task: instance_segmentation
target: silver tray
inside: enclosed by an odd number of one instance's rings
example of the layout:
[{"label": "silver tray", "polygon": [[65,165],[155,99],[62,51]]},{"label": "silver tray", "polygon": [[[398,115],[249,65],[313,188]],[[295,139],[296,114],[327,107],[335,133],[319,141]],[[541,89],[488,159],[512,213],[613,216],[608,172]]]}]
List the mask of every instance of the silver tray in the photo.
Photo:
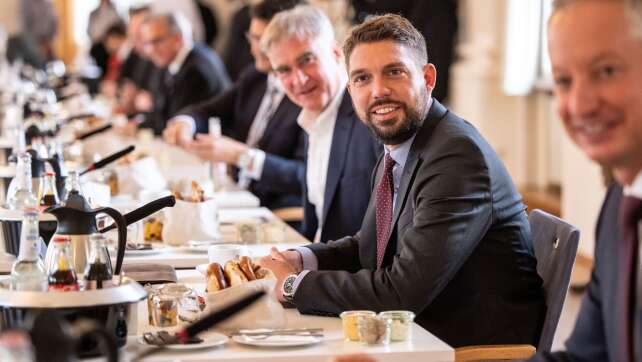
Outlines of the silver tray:
[{"label": "silver tray", "polygon": [[31,308],[38,309],[77,308],[134,303],[138,302],[146,298],[147,293],[141,285],[129,278],[123,276],[123,280],[120,285],[109,288],[95,290],[60,292],[38,292],[16,291],[9,290],[7,280],[0,283],[0,307],[9,308]]}]

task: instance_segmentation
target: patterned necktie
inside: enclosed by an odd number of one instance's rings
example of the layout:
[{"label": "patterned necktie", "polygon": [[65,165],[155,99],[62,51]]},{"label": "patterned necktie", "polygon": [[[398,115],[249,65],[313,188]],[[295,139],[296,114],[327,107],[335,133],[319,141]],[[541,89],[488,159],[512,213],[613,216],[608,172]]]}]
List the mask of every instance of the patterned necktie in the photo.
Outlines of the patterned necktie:
[{"label": "patterned necktie", "polygon": [[377,268],[380,268],[383,261],[392,223],[393,199],[393,177],[392,172],[393,168],[396,163],[387,152],[384,159],[384,170],[381,178],[376,188],[376,224],[377,246]]},{"label": "patterned necktie", "polygon": [[624,196],[621,201],[619,219],[623,238],[621,247],[625,258],[621,260],[619,273],[622,283],[621,294],[621,306],[620,310],[621,326],[623,333],[621,343],[621,355],[625,358],[624,361],[632,361],[633,345],[632,341],[634,316],[633,312],[635,304],[634,292],[636,288],[636,278],[638,258],[638,224],[642,214],[642,200],[629,196]]}]

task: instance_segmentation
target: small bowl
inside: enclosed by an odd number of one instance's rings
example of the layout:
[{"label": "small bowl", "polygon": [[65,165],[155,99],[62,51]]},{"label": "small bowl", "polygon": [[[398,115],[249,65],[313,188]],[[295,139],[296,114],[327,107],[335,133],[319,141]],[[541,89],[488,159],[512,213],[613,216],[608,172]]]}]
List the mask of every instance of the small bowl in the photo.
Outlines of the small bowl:
[{"label": "small bowl", "polygon": [[398,311],[386,311],[379,313],[379,317],[385,319],[389,319],[391,322],[391,335],[390,337],[391,341],[406,341],[412,339],[412,326],[415,316],[414,312],[408,311],[404,311],[400,310]]},{"label": "small bowl", "polygon": [[359,334],[359,320],[364,317],[375,317],[376,313],[372,311],[362,310],[354,310],[350,311],[346,311],[340,314],[340,317],[342,320],[343,331],[346,339],[346,341],[353,341],[357,342],[361,341]]}]

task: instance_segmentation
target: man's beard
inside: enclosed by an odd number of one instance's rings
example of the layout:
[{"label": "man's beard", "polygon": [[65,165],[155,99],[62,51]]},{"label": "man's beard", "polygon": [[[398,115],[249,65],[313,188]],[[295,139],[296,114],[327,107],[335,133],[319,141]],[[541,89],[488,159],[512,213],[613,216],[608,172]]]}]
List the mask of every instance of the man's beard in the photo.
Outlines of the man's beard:
[{"label": "man's beard", "polygon": [[[428,94],[422,94],[418,103],[415,107],[410,107],[406,104],[389,99],[382,99],[375,102],[369,106],[366,115],[366,124],[372,133],[385,145],[397,145],[402,143],[414,136],[422,125],[427,114],[428,98]],[[372,109],[376,106],[386,104],[394,104],[402,109],[406,117],[400,122],[396,119],[386,121],[393,122],[397,125],[392,129],[382,129],[375,125],[372,119]]]}]

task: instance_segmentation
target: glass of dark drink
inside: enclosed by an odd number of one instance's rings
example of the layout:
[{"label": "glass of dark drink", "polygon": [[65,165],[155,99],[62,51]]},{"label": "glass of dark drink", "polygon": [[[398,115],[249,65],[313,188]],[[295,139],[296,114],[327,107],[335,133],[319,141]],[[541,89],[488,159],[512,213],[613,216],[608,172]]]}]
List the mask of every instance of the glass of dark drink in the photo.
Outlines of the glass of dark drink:
[{"label": "glass of dark drink", "polygon": [[87,265],[84,272],[85,288],[89,290],[107,288],[112,286],[112,280],[113,274],[111,262],[108,251],[105,244],[105,238],[100,234],[95,234],[90,237],[89,242],[89,256]]},{"label": "glass of dark drink", "polygon": [[56,235],[53,240],[53,252],[47,268],[49,287],[48,286],[49,291],[76,291],[80,289],[77,281],[76,273],[73,266],[71,255],[70,240],[68,236],[62,236]]}]

